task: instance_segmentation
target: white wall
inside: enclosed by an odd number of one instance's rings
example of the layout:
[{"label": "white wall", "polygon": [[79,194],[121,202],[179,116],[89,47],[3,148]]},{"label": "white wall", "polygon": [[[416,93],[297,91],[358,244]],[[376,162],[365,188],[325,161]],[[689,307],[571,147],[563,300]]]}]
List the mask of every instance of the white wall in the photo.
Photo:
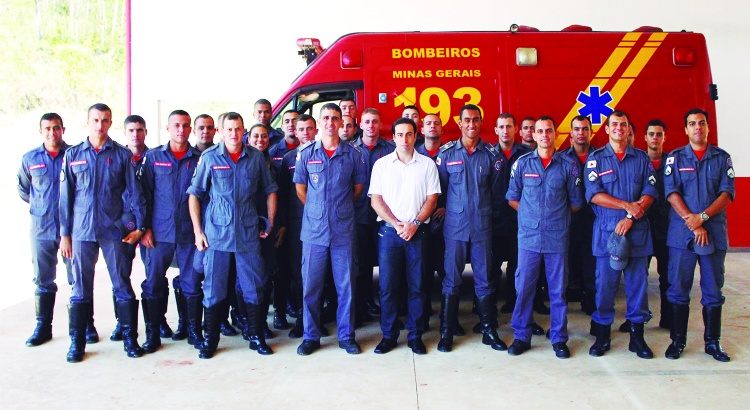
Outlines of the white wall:
[{"label": "white wall", "polygon": [[[236,0],[214,0],[210,2],[194,0],[165,0],[153,1],[133,0],[132,10],[133,90],[133,113],[143,114],[149,124],[149,146],[165,142],[167,137],[163,129],[168,112],[176,108],[186,108],[194,116],[202,112],[216,114],[231,108],[247,117],[251,115],[251,103],[261,97],[274,102],[304,67],[304,63],[296,54],[296,39],[300,37],[317,37],[326,47],[345,33],[367,31],[417,31],[506,30],[513,23],[528,25],[547,31],[558,30],[572,24],[587,25],[598,31],[627,31],[645,25],[659,26],[666,31],[688,30],[703,33],[707,40],[714,81],[719,86],[718,123],[722,131],[720,145],[733,154],[735,166],[739,176],[750,176],[750,162],[743,156],[750,144],[743,133],[732,129],[732,119],[745,117],[745,101],[750,93],[750,83],[746,79],[747,66],[750,61],[750,36],[746,19],[750,11],[750,3],[730,0],[702,1],[691,0],[673,1],[644,0],[563,2],[551,0],[529,0],[522,2],[479,0],[460,2],[444,0],[381,1],[356,3],[290,0],[268,1],[261,4]],[[669,130],[671,138],[684,138],[683,130]]]}]

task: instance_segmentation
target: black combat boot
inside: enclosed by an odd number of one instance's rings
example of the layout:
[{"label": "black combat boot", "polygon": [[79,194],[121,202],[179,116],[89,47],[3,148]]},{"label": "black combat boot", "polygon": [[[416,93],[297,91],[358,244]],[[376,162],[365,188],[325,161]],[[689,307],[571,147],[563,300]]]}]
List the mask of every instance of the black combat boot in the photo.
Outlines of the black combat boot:
[{"label": "black combat boot", "polygon": [[272,348],[266,344],[263,329],[263,322],[266,322],[266,318],[263,314],[261,306],[251,303],[245,302],[247,309],[246,314],[249,330],[249,348],[256,351],[262,355],[269,355],[273,354]]},{"label": "black combat boot", "polygon": [[122,341],[122,330],[120,324],[116,306],[116,298],[113,292],[112,297],[113,307],[115,315],[116,323],[115,329],[113,331],[110,337],[111,342],[112,341]]},{"label": "black combat boot", "polygon": [[236,326],[238,327],[241,334],[244,340],[250,341],[249,319],[247,316],[247,308],[242,291],[240,290],[236,290],[236,309],[233,316],[236,321]]},{"label": "black combat boot", "polygon": [[[225,301],[223,301],[215,305],[204,309],[205,338],[200,348],[199,358],[204,359],[209,359],[213,357],[217,349],[220,338],[220,332],[222,319],[221,314],[226,312],[220,305]],[[226,320],[226,317],[222,318]]]},{"label": "black combat boot", "polygon": [[270,308],[270,303],[269,301],[272,294],[272,289],[267,289],[264,293],[264,300],[266,301],[258,305],[259,309],[260,309],[259,314],[260,325],[265,339],[270,339],[274,338],[274,335],[270,328],[268,324],[267,318]]},{"label": "black combat boot", "polygon": [[457,316],[458,310],[458,305],[459,297],[456,295],[443,295],[443,298],[441,306],[441,317],[440,330],[441,338],[438,344],[438,351],[444,352],[448,352],[452,351],[453,341],[453,329],[451,325]]},{"label": "black combat boot", "polygon": [[687,331],[689,315],[689,305],[671,304],[670,303],[672,323],[672,327],[670,330],[670,338],[672,342],[667,349],[664,356],[669,359],[679,359],[686,345]]},{"label": "black combat boot", "polygon": [[94,344],[99,342],[99,336],[97,330],[94,325],[94,311],[93,298],[90,305],[89,318],[87,319],[86,336],[86,344]]},{"label": "black combat boot", "polygon": [[181,288],[174,288],[175,303],[178,314],[178,324],[176,330],[172,336],[172,340],[178,341],[186,339],[188,337],[187,330],[187,304],[186,299],[183,292]]},{"label": "black combat boot", "polygon": [[33,333],[26,342],[26,345],[30,347],[40,345],[52,339],[52,325],[54,306],[56,293],[52,292],[45,292],[40,294],[35,295],[35,307],[37,323],[36,327]]},{"label": "black combat boot", "polygon": [[[229,315],[230,305],[229,296],[225,299],[217,304],[218,313],[220,330],[221,334],[228,336],[235,336],[239,334],[235,328],[231,324],[228,319]],[[239,312],[239,308],[235,311]]]},{"label": "black combat boot", "polygon": [[173,331],[168,324],[165,316],[168,309],[168,305],[169,293],[167,289],[165,296],[157,299],[159,304],[159,309],[161,316],[158,323],[159,325],[158,331],[161,338],[171,338],[173,335]]},{"label": "black combat boot", "polygon": [[[160,303],[159,299],[148,299],[144,298],[142,301],[143,314],[146,332],[146,340],[143,347],[146,353],[154,353],[161,346],[160,331],[160,322],[163,316],[160,310]],[[123,330],[123,338],[125,337]]]},{"label": "black combat boot", "polygon": [[653,352],[647,344],[644,338],[644,323],[635,323],[631,322],[629,350],[632,352],[636,353],[639,358],[649,359],[653,358]]},{"label": "black combat boot", "polygon": [[593,321],[591,321],[592,330],[596,338],[595,342],[591,347],[589,351],[589,355],[597,357],[603,356],[605,352],[610,350],[611,340],[611,325],[603,325]]},{"label": "black combat boot", "polygon": [[202,297],[199,296],[195,297],[186,297],[187,332],[187,340],[189,344],[194,346],[196,349],[200,349],[204,339],[202,332],[202,320],[203,312]]},{"label": "black combat boot", "polygon": [[662,291],[660,290],[660,294],[661,298],[660,303],[660,314],[659,327],[665,329],[671,329],[673,321],[673,311],[671,305],[668,301],[666,294],[666,290]]},{"label": "black combat boot", "polygon": [[721,324],[722,306],[718,306],[716,307],[703,307],[703,317],[705,328],[704,336],[705,348],[705,353],[710,355],[716,360],[722,362],[729,362],[731,359],[729,355],[723,350],[720,344]]},{"label": "black combat boot", "polygon": [[76,363],[82,361],[85,353],[86,339],[86,327],[91,307],[91,303],[73,303],[68,305],[69,323],[69,334],[71,339],[71,343],[66,360],[70,363]]},{"label": "black combat boot", "polygon": [[134,358],[141,357],[144,353],[144,349],[139,345],[137,340],[138,320],[138,302],[135,298],[130,300],[117,302],[116,305],[120,319],[123,336],[124,351],[126,352],[128,357]]},{"label": "black combat boot", "polygon": [[290,338],[298,338],[302,337],[304,332],[303,321],[302,307],[303,303],[302,296],[302,291],[301,287],[297,286],[292,286],[291,297],[292,304],[300,307],[300,313],[295,319],[295,323],[292,329],[290,330],[289,335]]},{"label": "black combat boot", "polygon": [[482,343],[490,346],[495,350],[502,351],[507,350],[507,345],[502,341],[497,333],[497,309],[495,304],[495,300],[492,295],[487,295],[482,297],[477,298],[477,302],[480,318],[482,325]]}]

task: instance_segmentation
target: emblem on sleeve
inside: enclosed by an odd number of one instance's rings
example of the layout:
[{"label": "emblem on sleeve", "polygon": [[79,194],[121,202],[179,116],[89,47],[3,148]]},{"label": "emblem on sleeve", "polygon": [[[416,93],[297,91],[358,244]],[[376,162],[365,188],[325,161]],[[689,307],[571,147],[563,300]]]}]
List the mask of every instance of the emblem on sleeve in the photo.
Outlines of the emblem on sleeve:
[{"label": "emblem on sleeve", "polygon": [[652,176],[649,176],[648,181],[651,186],[655,186],[656,182],[656,179],[654,175],[650,175]]},{"label": "emblem on sleeve", "polygon": [[592,171],[592,172],[588,174],[588,180],[591,182],[593,182],[597,180],[598,176],[596,172],[594,171]]},{"label": "emblem on sleeve", "polygon": [[581,182],[581,179],[580,178],[576,178],[575,181],[575,186],[580,186]]},{"label": "emblem on sleeve", "polygon": [[61,170],[60,175],[60,180],[61,182],[65,181],[65,175],[64,170]]},{"label": "emblem on sleeve", "polygon": [[733,167],[731,158],[729,156],[727,159],[727,165],[731,168]]},{"label": "emblem on sleeve", "polygon": [[652,162],[649,162],[648,165],[649,172],[650,171],[654,172],[655,170],[655,169]]},{"label": "emblem on sleeve", "polygon": [[666,164],[670,165],[668,164],[674,164],[674,157],[668,157],[666,163]]},{"label": "emblem on sleeve", "polygon": [[579,167],[576,166],[572,167],[572,176],[577,178],[579,177],[579,173],[578,168]]},{"label": "emblem on sleeve", "polygon": [[587,162],[587,168],[595,168],[597,163],[596,160],[591,160]]},{"label": "emblem on sleeve", "polygon": [[665,175],[667,176],[671,175],[672,171],[672,167],[669,165],[667,165],[665,169]]},{"label": "emblem on sleeve", "polygon": [[735,172],[734,174],[733,168],[730,167],[727,171],[727,176],[731,179],[733,179],[735,176]]},{"label": "emblem on sleeve", "polygon": [[442,159],[441,161],[441,157],[437,157],[436,162],[436,163],[438,166],[441,165]]},{"label": "emblem on sleeve", "polygon": [[499,160],[495,162],[494,166],[497,171],[499,171],[501,169],[502,165],[502,161]]}]

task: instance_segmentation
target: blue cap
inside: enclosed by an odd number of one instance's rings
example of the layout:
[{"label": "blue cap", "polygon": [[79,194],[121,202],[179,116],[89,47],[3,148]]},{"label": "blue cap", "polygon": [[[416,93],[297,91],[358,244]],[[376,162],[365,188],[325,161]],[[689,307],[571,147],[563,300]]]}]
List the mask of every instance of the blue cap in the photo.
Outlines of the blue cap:
[{"label": "blue cap", "polygon": [[629,243],[626,236],[622,236],[618,235],[613,231],[607,242],[607,250],[610,255],[610,266],[617,271],[622,271],[627,266],[630,250]]},{"label": "blue cap", "polygon": [[125,237],[136,229],[136,219],[134,215],[130,212],[123,212],[122,216],[117,220],[115,220],[114,224],[121,234],[121,238],[125,238]]},{"label": "blue cap", "polygon": [[262,230],[262,232],[268,235],[271,232],[272,228],[270,221],[265,217],[259,216],[259,226]]},{"label": "blue cap", "polygon": [[707,245],[702,246],[695,244],[694,238],[690,238],[688,241],[687,248],[688,250],[692,251],[698,255],[709,255],[715,252],[715,246],[713,241],[709,236],[709,241]]}]

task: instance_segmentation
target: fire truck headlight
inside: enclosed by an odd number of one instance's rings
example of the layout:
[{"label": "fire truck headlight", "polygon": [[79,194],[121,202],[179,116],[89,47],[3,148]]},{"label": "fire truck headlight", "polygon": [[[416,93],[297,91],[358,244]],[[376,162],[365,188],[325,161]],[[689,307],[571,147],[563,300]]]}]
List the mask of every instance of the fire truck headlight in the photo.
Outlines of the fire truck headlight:
[{"label": "fire truck headlight", "polygon": [[517,48],[516,54],[517,66],[536,66],[538,62],[537,57],[537,48]]}]

